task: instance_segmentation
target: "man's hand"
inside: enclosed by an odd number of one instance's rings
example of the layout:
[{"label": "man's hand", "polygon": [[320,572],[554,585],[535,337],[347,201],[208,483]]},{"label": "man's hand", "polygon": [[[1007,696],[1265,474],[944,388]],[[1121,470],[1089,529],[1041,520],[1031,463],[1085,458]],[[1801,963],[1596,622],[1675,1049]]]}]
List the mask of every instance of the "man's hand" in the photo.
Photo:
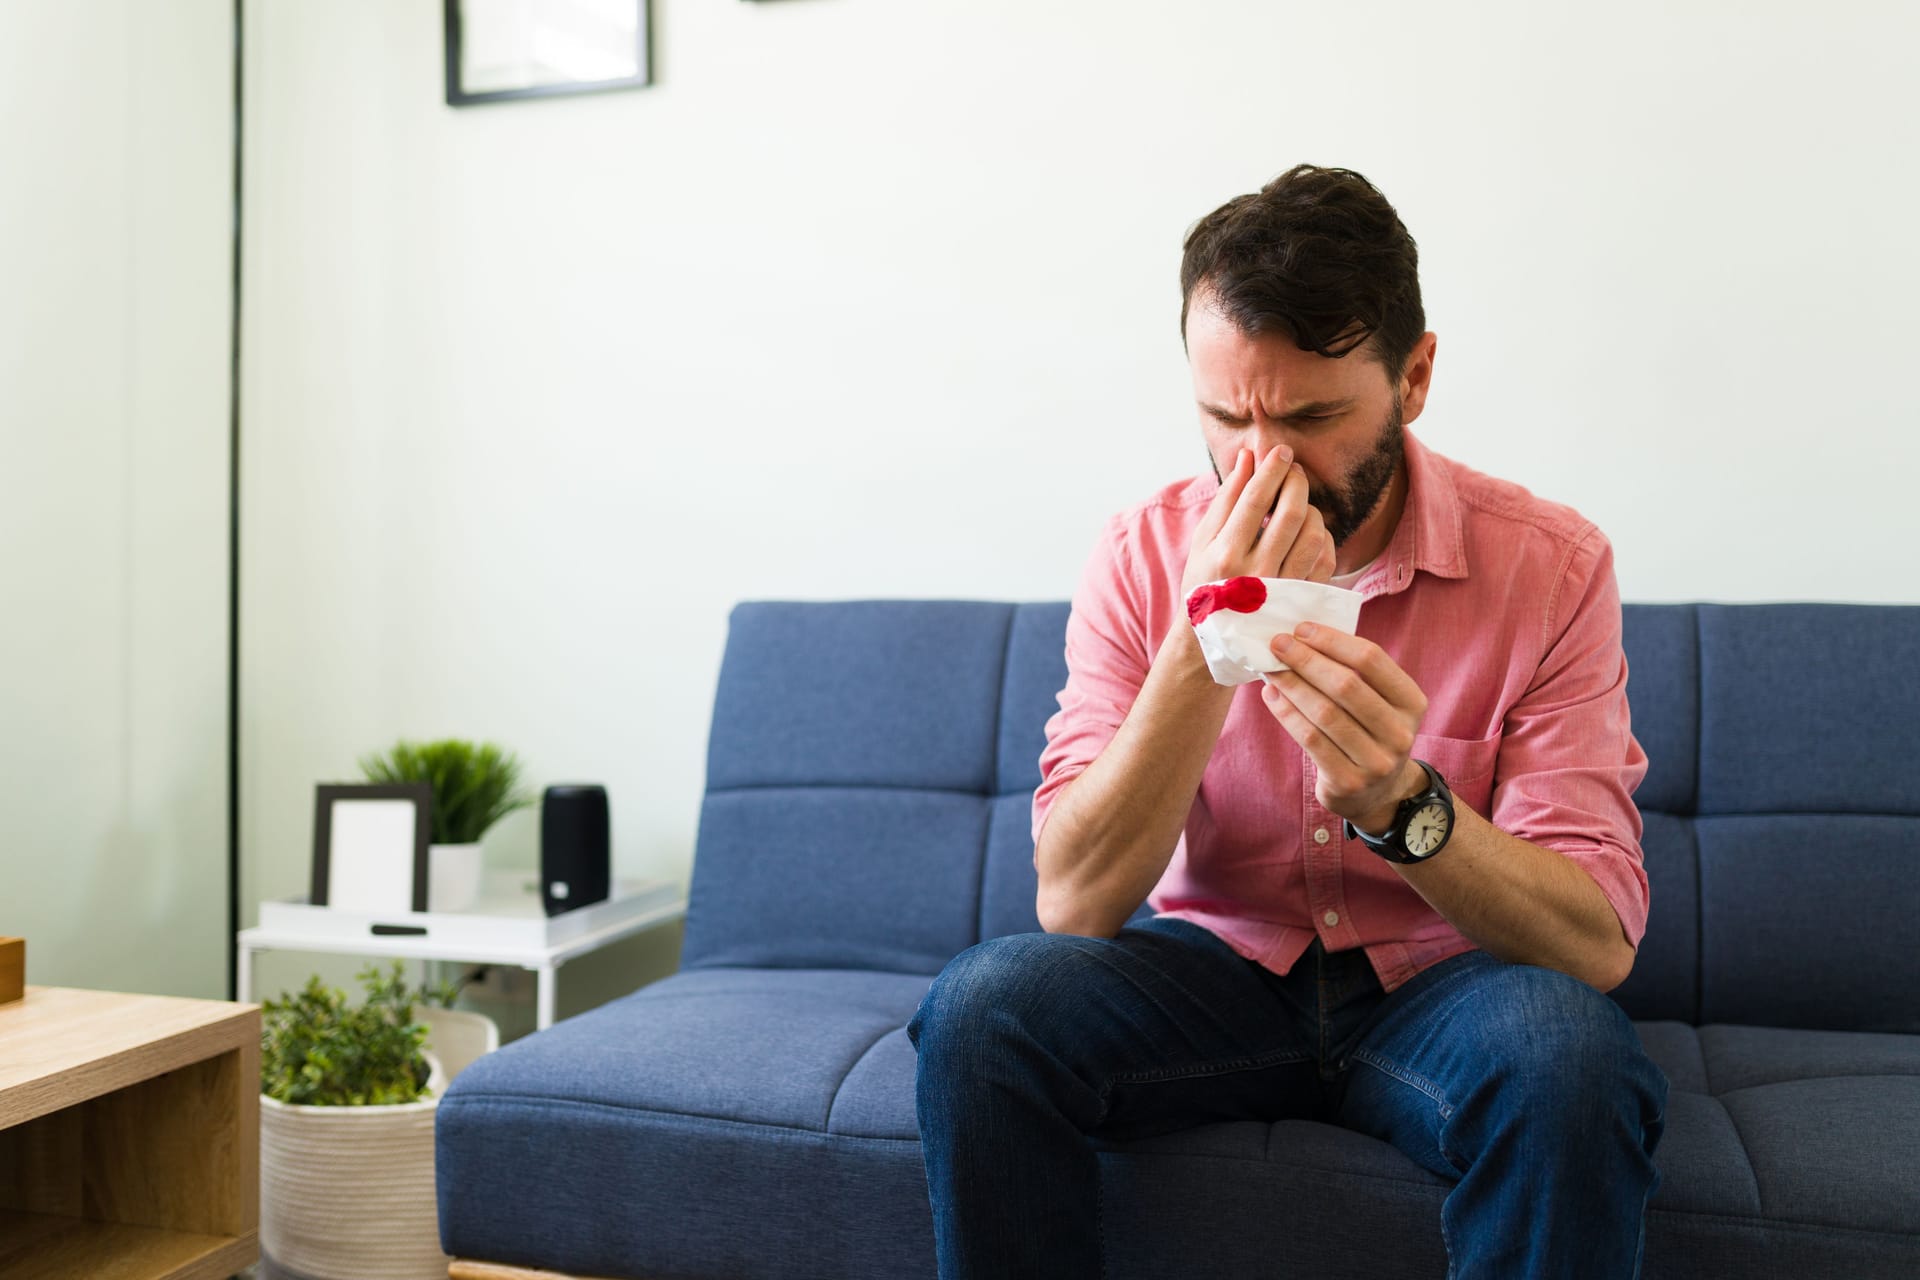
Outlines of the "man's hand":
[{"label": "man's hand", "polygon": [[1336,552],[1320,512],[1308,503],[1309,481],[1286,446],[1274,446],[1256,466],[1252,450],[1240,449],[1214,500],[1196,530],[1182,582],[1183,597],[1202,583],[1240,576],[1296,578],[1324,582],[1332,577]]},{"label": "man's hand", "polygon": [[1425,774],[1409,755],[1429,703],[1415,682],[1375,642],[1304,622],[1292,636],[1282,634],[1272,640],[1272,651],[1290,670],[1264,675],[1263,699],[1271,712],[1317,766],[1316,797],[1321,804],[1369,834],[1380,834],[1390,825],[1400,802],[1425,787]]}]

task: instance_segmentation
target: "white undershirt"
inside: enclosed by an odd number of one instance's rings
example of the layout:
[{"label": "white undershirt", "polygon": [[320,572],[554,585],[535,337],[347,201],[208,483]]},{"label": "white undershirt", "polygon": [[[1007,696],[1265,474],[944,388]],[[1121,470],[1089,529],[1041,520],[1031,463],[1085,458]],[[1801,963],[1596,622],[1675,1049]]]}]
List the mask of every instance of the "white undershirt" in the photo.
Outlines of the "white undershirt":
[{"label": "white undershirt", "polygon": [[1331,585],[1345,589],[1352,589],[1356,582],[1379,562],[1380,555],[1376,555],[1374,559],[1357,569],[1347,574],[1334,576],[1330,580]]}]

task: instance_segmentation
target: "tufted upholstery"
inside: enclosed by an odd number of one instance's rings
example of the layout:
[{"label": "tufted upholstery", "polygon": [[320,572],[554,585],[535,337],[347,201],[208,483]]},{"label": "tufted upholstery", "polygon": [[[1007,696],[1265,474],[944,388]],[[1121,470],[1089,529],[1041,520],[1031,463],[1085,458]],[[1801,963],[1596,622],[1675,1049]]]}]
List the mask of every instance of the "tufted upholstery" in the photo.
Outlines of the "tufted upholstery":
[{"label": "tufted upholstery", "polygon": [[[1028,812],[1045,722],[1064,679],[1065,605],[964,602],[747,603],[737,608],[717,694],[682,973],[504,1049],[465,1071],[440,1107],[439,1156],[443,1244],[455,1255],[608,1276],[916,1277],[932,1275],[931,1230],[913,1116],[913,1053],[901,1028],[947,958],[980,938],[1036,928]],[[1654,911],[1633,977],[1615,993],[1673,1084],[1645,1262],[1646,1277],[1920,1276],[1920,995],[1907,942],[1920,897],[1920,791],[1910,763],[1920,711],[1920,607],[1668,605],[1624,610],[1634,724],[1652,767],[1639,793]],[[1224,1123],[1102,1150],[1105,1217],[1116,1276],[1443,1276],[1437,1209],[1447,1188],[1383,1143],[1325,1125]]]}]

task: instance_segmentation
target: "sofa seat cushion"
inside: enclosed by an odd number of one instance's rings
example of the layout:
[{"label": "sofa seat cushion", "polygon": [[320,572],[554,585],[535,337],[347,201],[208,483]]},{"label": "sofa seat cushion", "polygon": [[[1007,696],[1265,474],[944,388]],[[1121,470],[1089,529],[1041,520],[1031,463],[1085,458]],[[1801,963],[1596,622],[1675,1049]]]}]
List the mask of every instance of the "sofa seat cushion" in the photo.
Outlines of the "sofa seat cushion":
[{"label": "sofa seat cushion", "polygon": [[[1717,1177],[1675,1177],[1664,1145],[1658,1155],[1667,1182],[1654,1203],[1714,1212],[1737,1212],[1820,1227],[1920,1234],[1920,1178],[1913,1174],[1913,1153],[1920,1150],[1920,1036],[1722,1025],[1695,1028],[1677,1023],[1640,1023],[1642,1041],[1669,1076],[1676,1100],[1685,1093],[1688,1107],[1732,1136],[1716,1144],[1744,1161],[1746,1188],[1739,1188],[1741,1169],[1723,1167]],[[1716,1193],[1706,1198],[1693,1194],[1710,1186]]]},{"label": "sofa seat cushion", "polygon": [[[459,1079],[459,1096],[524,1097],[729,1120],[804,1130],[827,1131],[841,1086],[882,1039],[904,1027],[931,982],[924,976],[858,971],[709,968],[684,972],[554,1027],[545,1034],[517,1041],[474,1063]],[[908,1132],[884,1136],[915,1136],[909,1087]]]},{"label": "sofa seat cushion", "polygon": [[[685,972],[479,1060],[458,1078],[441,1104],[438,1137],[443,1245],[454,1255],[606,1276],[932,1277],[932,1235],[914,1113],[914,1052],[903,1028],[929,985],[928,977],[860,971],[708,968]],[[1851,1276],[1907,1275],[1920,1265],[1920,1188],[1908,1161],[1920,1144],[1920,1037],[1651,1022],[1637,1024],[1645,1046],[1673,1083],[1648,1240],[1646,1276],[1781,1274],[1844,1262]],[[1149,1139],[1100,1144],[1110,1255],[1127,1259],[1124,1275],[1233,1276],[1290,1269],[1317,1276],[1445,1273],[1438,1212],[1448,1187],[1385,1143],[1321,1123],[1216,1123]]]},{"label": "sofa seat cushion", "polygon": [[[916,1275],[931,1256],[931,1225],[917,1140],[847,1134],[836,1102],[846,1082],[871,1078],[875,1047],[896,1040],[931,981],[927,976],[857,971],[707,968],[687,971],[479,1059],[456,1079],[439,1107],[435,1151],[443,1248],[457,1256],[611,1277]],[[911,1065],[905,1112],[912,1133]],[[871,1129],[856,1107],[854,1129]]]},{"label": "sofa seat cushion", "polygon": [[[1913,1177],[1911,1153],[1920,1149],[1920,1036],[1911,1036],[1651,1022],[1636,1024],[1644,1046],[1672,1083],[1666,1129],[1656,1158],[1663,1177],[1652,1207],[1665,1213],[1765,1220],[1773,1226],[1903,1234],[1920,1259],[1920,1178]],[[1443,1195],[1446,1186],[1387,1144],[1323,1124],[1292,1122],[1212,1124],[1149,1140],[1102,1145],[1104,1150],[1132,1154],[1176,1154],[1275,1163],[1330,1177],[1431,1184]]]}]

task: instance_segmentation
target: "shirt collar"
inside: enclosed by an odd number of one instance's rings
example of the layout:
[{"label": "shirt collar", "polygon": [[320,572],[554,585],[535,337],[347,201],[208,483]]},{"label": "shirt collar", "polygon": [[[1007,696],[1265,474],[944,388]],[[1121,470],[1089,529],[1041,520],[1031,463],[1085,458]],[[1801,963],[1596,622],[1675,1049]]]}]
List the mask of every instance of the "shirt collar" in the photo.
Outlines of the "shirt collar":
[{"label": "shirt collar", "polygon": [[1455,579],[1468,577],[1460,499],[1445,460],[1427,450],[1411,432],[1404,432],[1404,463],[1407,473],[1407,495],[1397,527],[1385,551],[1374,561],[1374,568],[1353,587],[1367,598],[1396,594],[1411,585],[1414,572],[1423,570],[1439,577]]}]

